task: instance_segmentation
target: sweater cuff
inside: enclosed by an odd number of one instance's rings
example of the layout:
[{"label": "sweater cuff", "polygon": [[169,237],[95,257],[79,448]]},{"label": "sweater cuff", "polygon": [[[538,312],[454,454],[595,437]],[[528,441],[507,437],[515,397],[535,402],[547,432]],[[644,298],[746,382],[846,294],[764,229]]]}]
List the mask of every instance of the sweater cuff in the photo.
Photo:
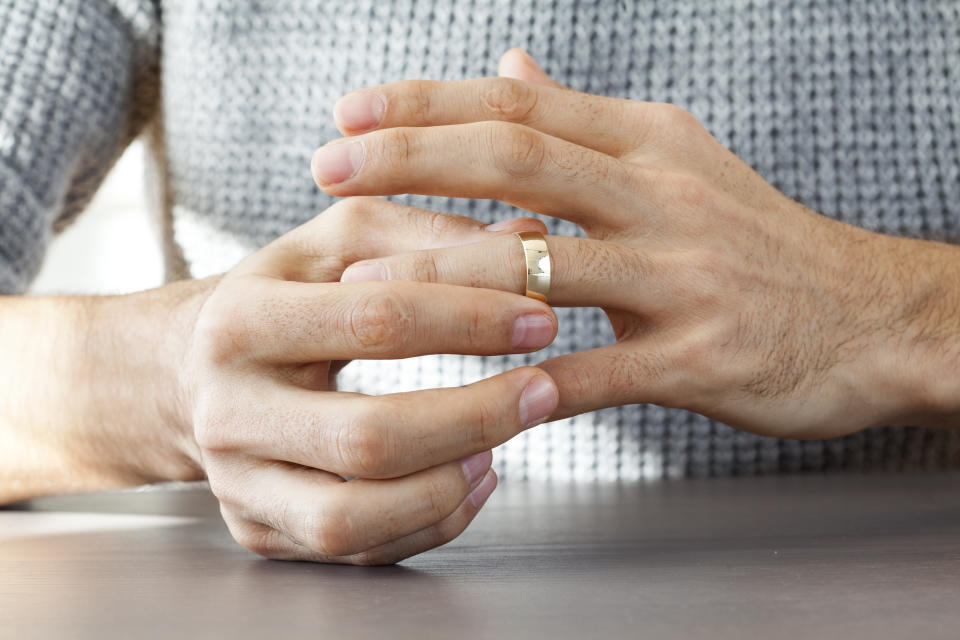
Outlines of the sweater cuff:
[{"label": "sweater cuff", "polygon": [[15,294],[24,292],[40,269],[49,233],[46,213],[38,200],[19,175],[0,160],[0,294]]}]

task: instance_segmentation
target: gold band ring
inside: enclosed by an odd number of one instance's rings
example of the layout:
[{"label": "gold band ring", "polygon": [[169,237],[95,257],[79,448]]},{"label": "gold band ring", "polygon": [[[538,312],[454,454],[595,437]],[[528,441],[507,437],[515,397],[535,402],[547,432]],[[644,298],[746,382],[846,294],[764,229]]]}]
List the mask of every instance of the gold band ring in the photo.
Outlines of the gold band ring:
[{"label": "gold band ring", "polygon": [[546,242],[543,235],[538,232],[527,231],[515,233],[522,243],[525,256],[526,274],[526,296],[546,303],[549,292],[551,272],[551,262]]}]

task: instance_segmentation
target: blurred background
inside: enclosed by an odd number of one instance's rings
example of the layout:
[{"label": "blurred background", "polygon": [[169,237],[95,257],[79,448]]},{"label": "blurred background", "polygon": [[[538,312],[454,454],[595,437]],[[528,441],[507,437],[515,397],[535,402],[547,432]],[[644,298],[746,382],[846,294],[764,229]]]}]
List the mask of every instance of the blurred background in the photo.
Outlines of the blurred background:
[{"label": "blurred background", "polygon": [[110,174],[89,207],[74,224],[52,241],[42,269],[30,290],[36,294],[105,293],[124,293],[160,285],[163,279],[162,253],[159,238],[150,222],[144,186],[144,147],[139,141],[131,145]]}]

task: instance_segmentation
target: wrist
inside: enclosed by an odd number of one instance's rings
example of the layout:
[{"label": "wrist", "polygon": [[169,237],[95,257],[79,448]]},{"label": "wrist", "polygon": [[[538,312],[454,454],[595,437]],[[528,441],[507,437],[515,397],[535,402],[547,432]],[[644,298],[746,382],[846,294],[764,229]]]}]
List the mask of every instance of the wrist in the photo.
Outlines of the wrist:
[{"label": "wrist", "polygon": [[941,427],[960,425],[960,247],[935,242],[883,236],[881,248],[887,267],[874,281],[882,286],[876,302],[883,314],[874,323],[872,358],[867,359],[874,405],[882,408],[873,424]]},{"label": "wrist", "polygon": [[178,282],[155,289],[128,295],[86,299],[84,350],[82,357],[89,370],[83,382],[94,432],[83,463],[102,473],[108,469],[119,486],[174,480],[195,480],[203,477],[198,448],[195,443],[182,378],[183,363],[195,320],[200,308],[215,284],[217,279]]},{"label": "wrist", "polygon": [[155,480],[196,480],[204,477],[200,452],[195,440],[189,390],[186,380],[186,361],[197,318],[203,305],[220,280],[220,275],[210,278],[177,282],[143,293],[148,299],[139,309],[144,335],[137,343],[145,352],[150,353],[150,337],[154,335],[156,360],[152,364],[157,374],[154,398],[160,419],[163,454],[154,459],[155,466],[148,469]]}]

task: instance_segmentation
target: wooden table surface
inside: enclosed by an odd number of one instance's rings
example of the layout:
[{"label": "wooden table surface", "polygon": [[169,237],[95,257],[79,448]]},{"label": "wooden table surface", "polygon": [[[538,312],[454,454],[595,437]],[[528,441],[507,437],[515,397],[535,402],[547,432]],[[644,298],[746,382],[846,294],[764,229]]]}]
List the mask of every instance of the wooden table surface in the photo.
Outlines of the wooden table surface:
[{"label": "wooden table surface", "polygon": [[503,483],[468,531],[451,544],[392,567],[362,568],[265,561],[236,546],[218,516],[215,502],[204,488],[97,494],[40,500],[0,512],[0,637],[21,638],[415,638],[803,638],[960,638],[960,474],[892,474],[677,480],[651,484],[582,486]]}]

